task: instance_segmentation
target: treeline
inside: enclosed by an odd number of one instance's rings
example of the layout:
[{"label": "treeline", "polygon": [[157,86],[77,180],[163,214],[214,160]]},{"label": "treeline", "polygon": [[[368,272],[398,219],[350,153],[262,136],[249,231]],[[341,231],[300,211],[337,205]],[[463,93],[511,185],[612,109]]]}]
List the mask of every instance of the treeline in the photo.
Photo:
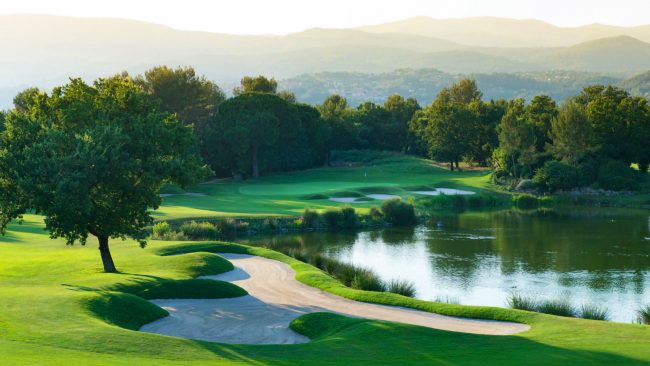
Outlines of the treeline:
[{"label": "treeline", "polygon": [[[200,154],[218,176],[231,176],[245,179],[275,172],[296,170],[329,164],[332,150],[363,149],[389,150],[424,156],[447,163],[453,171],[461,162],[495,168],[495,182],[515,187],[523,183],[548,191],[595,185],[602,188],[616,190],[636,188],[638,179],[630,167],[635,164],[640,172],[646,172],[650,161],[650,108],[645,98],[632,96],[624,90],[611,86],[591,86],[559,105],[551,97],[540,95],[527,102],[522,99],[484,101],[475,81],[464,79],[441,90],[431,104],[421,107],[415,99],[393,94],[381,104],[366,102],[353,108],[341,95],[330,95],[318,106],[299,103],[291,92],[279,91],[277,81],[260,76],[243,78],[230,99],[215,83],[199,75],[190,67],[172,69],[162,65],[133,78],[122,74],[143,90],[162,111],[172,113],[185,125],[191,125],[200,147]],[[21,110],[42,92],[33,88],[21,92],[14,100],[15,109]],[[0,112],[0,132],[4,116]]]}]

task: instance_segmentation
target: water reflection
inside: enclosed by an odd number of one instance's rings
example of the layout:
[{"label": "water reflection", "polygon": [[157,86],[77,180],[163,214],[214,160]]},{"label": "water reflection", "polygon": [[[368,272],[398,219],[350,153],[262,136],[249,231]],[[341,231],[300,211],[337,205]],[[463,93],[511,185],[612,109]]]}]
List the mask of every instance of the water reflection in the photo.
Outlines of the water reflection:
[{"label": "water reflection", "polygon": [[279,235],[250,240],[254,244],[262,244],[278,249],[299,248],[312,253],[317,252],[373,269],[384,279],[405,279],[415,282],[419,298],[452,297],[464,304],[504,306],[507,296],[514,291],[546,298],[569,296],[576,306],[586,303],[600,304],[609,307],[613,320],[629,322],[635,317],[635,311],[642,305],[650,302],[650,286],[648,282],[650,269],[650,222],[647,211],[602,209],[560,211],[549,210],[527,211],[509,210],[494,212],[448,214],[437,216],[425,225],[410,229],[396,228],[355,233],[312,233]]}]

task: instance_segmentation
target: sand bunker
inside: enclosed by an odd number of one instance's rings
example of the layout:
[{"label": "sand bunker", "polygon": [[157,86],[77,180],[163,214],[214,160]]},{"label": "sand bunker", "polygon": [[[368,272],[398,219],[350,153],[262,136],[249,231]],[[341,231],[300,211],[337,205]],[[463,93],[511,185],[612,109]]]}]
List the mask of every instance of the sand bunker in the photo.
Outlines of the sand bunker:
[{"label": "sand bunker", "polygon": [[340,203],[361,203],[356,200],[359,198],[355,197],[332,197],[334,198],[329,198],[329,200]]},{"label": "sand bunker", "polygon": [[436,188],[436,189],[429,191],[411,191],[411,193],[415,193],[415,194],[435,196],[444,195],[474,195],[475,193],[476,192],[455,189],[447,188]]},{"label": "sand bunker", "polygon": [[372,198],[378,200],[385,200],[397,198],[401,198],[401,197],[397,195],[385,194],[368,194],[367,197]]},{"label": "sand bunker", "polygon": [[186,338],[227,343],[254,344],[284,344],[309,342],[307,338],[290,330],[289,325],[292,320],[306,313],[328,311],[350,316],[398,322],[445,330],[480,334],[507,335],[529,330],[529,325],[497,321],[457,318],[403,308],[364,303],[346,299],[303,284],[294,279],[295,273],[289,266],[281,262],[255,256],[232,254],[224,254],[236,266],[236,270],[217,276],[206,276],[202,278],[230,281],[247,290],[249,295],[231,299],[189,300],[153,300],[152,302],[168,310],[171,315],[141,327],[142,331]]}]

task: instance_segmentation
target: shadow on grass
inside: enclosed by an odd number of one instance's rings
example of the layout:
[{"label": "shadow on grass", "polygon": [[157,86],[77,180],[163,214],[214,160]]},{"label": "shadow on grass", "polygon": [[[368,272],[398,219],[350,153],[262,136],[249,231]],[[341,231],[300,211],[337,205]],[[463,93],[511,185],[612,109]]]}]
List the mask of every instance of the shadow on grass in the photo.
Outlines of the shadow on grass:
[{"label": "shadow on grass", "polygon": [[351,365],[545,365],[648,365],[645,361],[605,352],[561,348],[517,336],[490,336],[451,332],[394,323],[351,318],[329,313],[315,313],[299,317],[292,325],[293,329],[313,338],[311,343],[287,346],[273,345],[262,346],[226,345],[207,342],[197,342],[220,357],[248,360],[255,364],[292,365],[330,365],[334,364]]}]

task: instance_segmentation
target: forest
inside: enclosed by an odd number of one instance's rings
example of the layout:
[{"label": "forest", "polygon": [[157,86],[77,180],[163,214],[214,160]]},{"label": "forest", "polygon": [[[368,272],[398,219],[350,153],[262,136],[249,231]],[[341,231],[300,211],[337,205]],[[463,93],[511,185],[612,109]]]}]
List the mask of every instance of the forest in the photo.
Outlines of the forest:
[{"label": "forest", "polygon": [[[277,80],[263,76],[245,77],[229,99],[216,83],[196,73],[192,67],[171,68],[160,65],[134,77],[124,73],[114,77],[132,82],[162,112],[175,116],[182,125],[191,126],[200,155],[217,176],[247,179],[275,173],[329,165],[332,151],[356,149],[385,150],[427,157],[445,163],[451,170],[459,169],[461,162],[473,166],[494,168],[493,181],[511,188],[533,188],[545,192],[585,187],[594,187],[607,190],[633,190],[637,188],[637,174],[648,170],[650,159],[650,108],[645,98],[631,95],[619,87],[608,85],[588,85],[577,95],[559,102],[546,95],[538,95],[530,99],[484,99],[474,79],[463,79],[443,88],[429,104],[422,104],[414,98],[393,94],[382,103],[365,102],[353,107],[343,96],[332,94],[316,105],[299,103],[291,91],[279,91]],[[0,113],[0,131],[4,129],[4,121],[35,112],[47,92],[31,87],[14,97],[14,109]]]}]

